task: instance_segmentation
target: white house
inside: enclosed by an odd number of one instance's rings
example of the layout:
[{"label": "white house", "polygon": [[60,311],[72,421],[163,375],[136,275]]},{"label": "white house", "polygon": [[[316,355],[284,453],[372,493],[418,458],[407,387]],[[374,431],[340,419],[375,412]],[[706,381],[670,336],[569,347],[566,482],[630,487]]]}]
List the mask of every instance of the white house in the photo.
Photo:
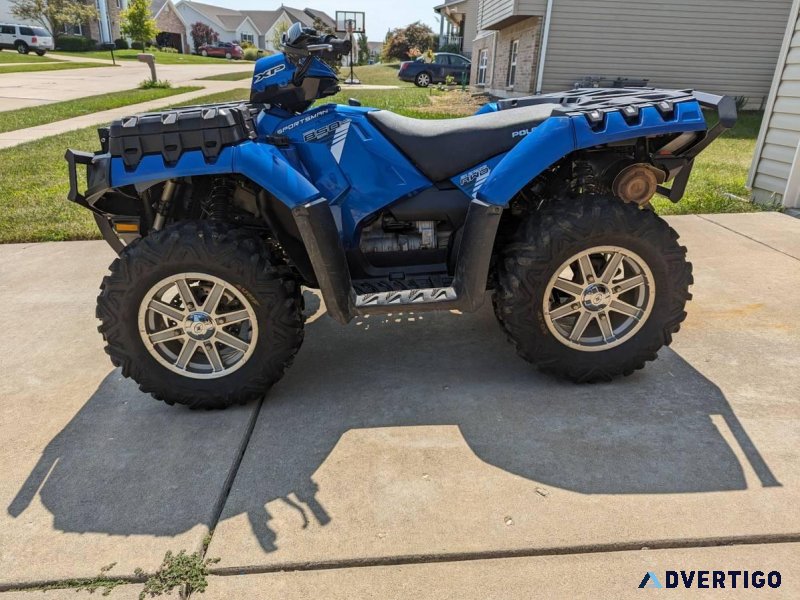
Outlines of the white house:
[{"label": "white house", "polygon": [[276,50],[273,43],[275,33],[282,25],[287,27],[296,22],[300,22],[305,26],[311,27],[317,17],[332,29],[335,25],[334,19],[322,11],[307,8],[301,10],[282,5],[274,10],[240,11],[197,2],[190,0],[180,0],[175,6],[184,21],[188,24],[187,35],[190,34],[191,25],[199,21],[212,28],[219,36],[220,41],[240,43],[246,41],[254,44],[259,48],[273,51]]},{"label": "white house", "polygon": [[752,189],[754,201],[762,202],[779,202],[787,208],[800,208],[800,0],[794,0],[769,96],[747,184]]}]

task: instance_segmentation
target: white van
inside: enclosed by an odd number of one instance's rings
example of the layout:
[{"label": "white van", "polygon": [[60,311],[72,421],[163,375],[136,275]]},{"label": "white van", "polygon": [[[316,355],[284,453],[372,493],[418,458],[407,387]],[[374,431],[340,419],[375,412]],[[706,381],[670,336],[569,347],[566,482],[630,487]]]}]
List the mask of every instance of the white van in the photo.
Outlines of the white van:
[{"label": "white van", "polygon": [[5,49],[11,49],[16,50],[21,54],[27,54],[31,51],[35,51],[37,55],[42,56],[49,50],[54,50],[54,42],[52,37],[49,32],[40,27],[0,23],[0,50]]}]

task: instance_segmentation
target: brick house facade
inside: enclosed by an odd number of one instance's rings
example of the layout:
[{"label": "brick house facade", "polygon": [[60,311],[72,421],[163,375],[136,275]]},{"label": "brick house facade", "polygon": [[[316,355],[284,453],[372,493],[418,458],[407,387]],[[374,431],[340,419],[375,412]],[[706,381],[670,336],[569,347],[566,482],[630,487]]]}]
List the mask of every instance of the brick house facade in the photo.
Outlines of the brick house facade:
[{"label": "brick house facade", "polygon": [[541,27],[541,17],[529,17],[499,31],[484,34],[473,41],[471,81],[478,87],[496,92],[501,90],[505,96],[528,95],[535,91],[536,75]]},{"label": "brick house facade", "polygon": [[[121,38],[121,34],[120,30],[121,24],[120,14],[124,6],[121,0],[99,0],[106,3],[106,11],[111,41]],[[93,20],[88,23],[89,29],[88,37],[102,42],[103,38],[99,20]]]},{"label": "brick house facade", "polygon": [[171,0],[153,0],[151,4],[151,9],[155,17],[157,28],[161,32],[158,37],[158,42],[160,46],[169,46],[178,50],[183,53],[190,53],[191,51],[187,24],[182,17]]}]

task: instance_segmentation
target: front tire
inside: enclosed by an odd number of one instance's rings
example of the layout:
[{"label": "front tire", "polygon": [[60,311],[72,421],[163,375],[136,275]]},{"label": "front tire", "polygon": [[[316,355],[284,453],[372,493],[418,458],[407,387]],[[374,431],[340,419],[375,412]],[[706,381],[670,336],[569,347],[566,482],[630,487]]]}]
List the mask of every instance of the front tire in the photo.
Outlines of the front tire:
[{"label": "front tire", "polygon": [[686,261],[686,249],[677,243],[678,235],[667,223],[653,213],[613,198],[598,197],[551,205],[529,215],[503,250],[499,263],[495,307],[500,322],[520,356],[547,372],[579,382],[607,381],[619,375],[628,375],[656,358],[658,349],[669,344],[685,318],[685,304],[691,298],[688,289],[693,281],[691,264]]},{"label": "front tire", "polygon": [[26,43],[22,42],[19,42],[16,46],[16,48],[19,54],[26,55],[29,53],[29,47]]},{"label": "front tire", "polygon": [[426,72],[420,72],[415,78],[414,82],[416,86],[424,88],[428,87],[432,81],[430,74]]},{"label": "front tire", "polygon": [[208,57],[208,52],[206,50],[202,50],[201,53],[202,56],[204,57]]},{"label": "front tire", "polygon": [[187,221],[154,233],[125,249],[110,267],[111,273],[102,283],[97,309],[101,332],[113,364],[122,368],[122,375],[134,379],[142,390],[169,404],[179,403],[194,408],[218,409],[259,399],[281,378],[303,341],[302,301],[299,288],[286,268],[276,264],[260,239],[247,232],[218,223]]}]

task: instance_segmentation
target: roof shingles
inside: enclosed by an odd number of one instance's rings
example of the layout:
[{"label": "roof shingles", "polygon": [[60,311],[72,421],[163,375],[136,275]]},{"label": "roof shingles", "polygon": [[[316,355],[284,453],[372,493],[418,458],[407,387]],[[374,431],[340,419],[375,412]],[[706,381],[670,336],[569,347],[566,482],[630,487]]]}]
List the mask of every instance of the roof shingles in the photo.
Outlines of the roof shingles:
[{"label": "roof shingles", "polygon": [[[275,23],[284,12],[293,23],[298,22],[309,27],[313,26],[314,21],[317,17],[330,27],[334,27],[335,23],[333,19],[323,11],[307,8],[302,10],[282,5],[277,10],[245,11],[239,11],[197,2],[193,0],[183,0],[184,3],[207,17],[218,24],[227,31],[235,31],[248,16],[261,34],[265,34]],[[158,3],[166,0],[151,0],[154,6]]]}]

